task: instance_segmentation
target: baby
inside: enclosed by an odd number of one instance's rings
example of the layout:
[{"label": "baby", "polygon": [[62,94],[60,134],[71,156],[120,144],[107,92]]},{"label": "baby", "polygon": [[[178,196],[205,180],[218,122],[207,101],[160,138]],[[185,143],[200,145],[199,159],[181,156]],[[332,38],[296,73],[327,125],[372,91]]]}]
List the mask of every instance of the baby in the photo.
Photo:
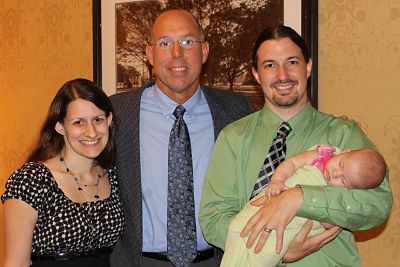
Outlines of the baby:
[{"label": "baby", "polygon": [[[382,181],[386,173],[386,165],[384,159],[380,154],[369,148],[357,150],[346,149],[341,154],[338,148],[327,146],[319,145],[316,149],[300,153],[282,162],[272,175],[271,180],[266,189],[259,193],[252,201],[265,195],[272,197],[278,195],[284,190],[299,184],[316,185],[327,185],[343,187],[365,189],[377,187]],[[259,207],[250,205],[248,202],[243,209],[239,212],[231,222],[229,226],[225,246],[225,251],[221,266],[234,266],[269,267],[276,266],[285,254],[291,242],[295,236],[307,219],[299,217],[295,217],[287,226],[284,233],[283,247],[281,254],[276,254],[275,249],[276,238],[275,231],[272,231],[263,249],[258,254],[254,253],[254,249],[246,247],[247,238],[241,238],[240,234],[249,219],[258,211]],[[331,225],[313,221],[313,227],[310,234],[315,235],[325,230],[321,225],[327,228]]]}]

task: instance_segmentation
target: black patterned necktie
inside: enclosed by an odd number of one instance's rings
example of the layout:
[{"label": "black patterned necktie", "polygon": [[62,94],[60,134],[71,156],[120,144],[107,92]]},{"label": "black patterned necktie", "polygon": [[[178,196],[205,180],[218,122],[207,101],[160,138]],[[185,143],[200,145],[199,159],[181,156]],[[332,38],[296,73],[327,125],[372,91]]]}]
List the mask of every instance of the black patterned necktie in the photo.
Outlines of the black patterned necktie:
[{"label": "black patterned necktie", "polygon": [[167,258],[176,266],[188,266],[196,256],[197,250],[196,229],[194,203],[193,180],[193,173],[191,147],[188,129],[183,117],[185,109],[182,105],[178,105],[173,113],[176,119],[171,131],[170,135],[168,151],[168,196],[167,219]]},{"label": "black patterned necktie", "polygon": [[286,138],[289,134],[291,130],[292,130],[288,122],[283,122],[278,128],[276,137],[273,140],[268,153],[262,167],[260,171],[250,198],[251,199],[263,190],[263,189],[270,181],[272,175],[279,164],[285,160],[286,156]]}]

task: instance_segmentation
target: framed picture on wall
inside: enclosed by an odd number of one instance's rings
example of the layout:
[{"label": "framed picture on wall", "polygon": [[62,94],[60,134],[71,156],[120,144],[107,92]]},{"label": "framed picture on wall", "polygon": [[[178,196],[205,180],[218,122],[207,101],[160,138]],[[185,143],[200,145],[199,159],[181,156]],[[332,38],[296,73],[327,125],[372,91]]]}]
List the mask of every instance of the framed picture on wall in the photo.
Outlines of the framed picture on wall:
[{"label": "framed picture on wall", "polygon": [[149,37],[151,26],[159,13],[166,8],[175,7],[181,7],[191,12],[199,21],[204,31],[205,39],[210,43],[210,53],[202,72],[202,83],[215,88],[240,92],[248,98],[254,110],[262,108],[264,101],[261,89],[253,77],[251,71],[251,55],[254,42],[261,30],[270,25],[282,24],[290,26],[304,37],[312,54],[313,62],[313,73],[310,78],[308,92],[312,103],[317,108],[317,14],[318,4],[317,0],[228,0],[220,1],[198,0],[93,0],[93,34],[94,64],[94,80],[105,90],[108,95],[129,90],[136,90],[153,79],[152,66],[148,63],[145,53],[145,47],[149,42]]}]

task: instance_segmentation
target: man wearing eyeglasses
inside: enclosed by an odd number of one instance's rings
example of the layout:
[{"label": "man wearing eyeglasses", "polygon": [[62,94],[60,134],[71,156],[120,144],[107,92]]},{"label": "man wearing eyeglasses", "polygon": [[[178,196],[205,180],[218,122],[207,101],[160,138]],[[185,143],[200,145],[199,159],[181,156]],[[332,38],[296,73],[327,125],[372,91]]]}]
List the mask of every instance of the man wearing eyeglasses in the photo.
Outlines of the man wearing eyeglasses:
[{"label": "man wearing eyeglasses", "polygon": [[[156,20],[151,31],[151,42],[146,48],[146,54],[155,75],[155,81],[138,90],[117,94],[111,97],[118,127],[116,139],[116,162],[122,200],[126,216],[126,226],[123,237],[114,249],[111,261],[112,267],[131,266],[218,266],[218,260],[214,250],[204,239],[198,221],[198,212],[203,183],[208,160],[216,138],[221,129],[228,124],[250,113],[249,105],[243,96],[225,91],[208,88],[200,84],[200,76],[202,65],[207,59],[209,52],[209,43],[205,41],[201,26],[189,12],[179,9],[164,11]],[[171,131],[174,127],[176,119],[174,113],[178,106],[183,109],[183,119],[189,133],[191,150],[192,180],[194,207],[193,214],[186,213],[193,218],[194,239],[188,238],[189,232],[183,225],[180,238],[174,239],[182,248],[174,249],[168,237],[170,224],[175,224],[169,216],[169,179],[172,173],[180,177],[179,170],[172,171],[169,166],[169,147]],[[186,249],[182,239],[190,239],[194,247],[190,253],[194,256],[187,259],[187,253],[179,251]],[[173,250],[183,255],[171,256]],[[190,210],[188,205],[183,210]],[[190,194],[184,190],[183,195]]]}]

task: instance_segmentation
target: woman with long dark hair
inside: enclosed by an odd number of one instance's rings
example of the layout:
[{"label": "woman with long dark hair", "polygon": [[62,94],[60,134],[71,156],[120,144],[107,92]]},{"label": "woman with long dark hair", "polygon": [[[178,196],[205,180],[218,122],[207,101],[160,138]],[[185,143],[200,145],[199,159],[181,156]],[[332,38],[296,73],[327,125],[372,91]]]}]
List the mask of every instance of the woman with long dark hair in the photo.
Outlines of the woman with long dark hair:
[{"label": "woman with long dark hair", "polygon": [[6,258],[4,267],[47,266],[57,267],[72,266],[109,266],[109,256],[113,246],[123,232],[124,218],[120,200],[115,168],[113,166],[115,128],[111,103],[105,93],[92,82],[85,79],[75,79],[64,84],[53,99],[46,119],[41,129],[37,144],[24,165],[13,173],[7,182],[5,194],[0,198],[4,204]]}]

